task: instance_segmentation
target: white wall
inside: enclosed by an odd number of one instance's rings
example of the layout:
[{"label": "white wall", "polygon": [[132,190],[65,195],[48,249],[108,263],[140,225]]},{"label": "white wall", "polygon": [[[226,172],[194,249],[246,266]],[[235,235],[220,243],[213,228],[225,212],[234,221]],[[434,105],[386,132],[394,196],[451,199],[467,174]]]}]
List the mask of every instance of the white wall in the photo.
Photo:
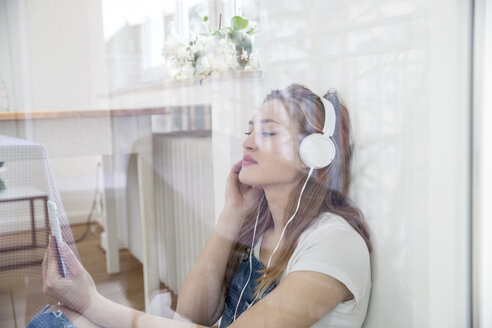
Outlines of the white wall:
[{"label": "white wall", "polygon": [[0,0],[0,74],[5,82],[9,100],[10,110],[17,110],[21,108],[26,110],[30,110],[30,98],[29,69],[26,34],[25,11],[25,0]]},{"label": "white wall", "polygon": [[0,73],[8,83],[15,111],[21,111],[93,109],[100,106],[99,99],[107,93],[107,84],[105,68],[105,50],[103,38],[101,0],[84,1],[72,0],[0,0],[0,40],[2,47],[1,55]]},{"label": "white wall", "polygon": [[[100,109],[106,109],[107,80],[105,50],[103,38],[101,0],[80,1],[73,0],[0,0],[0,74],[6,79],[13,111],[36,111]],[[85,221],[89,211],[95,187],[96,166],[101,159],[97,156],[72,157],[61,158],[57,156],[49,159],[69,218],[72,223]],[[50,144],[44,132],[34,130],[28,122],[25,126],[6,129],[0,132],[18,137]],[[63,136],[50,133],[53,144],[63,144]],[[67,148],[73,147],[68,140],[60,147]],[[79,138],[85,138],[83,132]],[[80,154],[84,153],[84,149],[80,149]]]},{"label": "white wall", "polygon": [[62,110],[93,109],[97,97],[106,92],[106,84],[104,68],[104,51],[101,4],[100,0],[83,1],[75,0],[26,0],[26,20],[31,83],[32,110]]},{"label": "white wall", "polygon": [[371,229],[374,250],[372,255],[374,287],[366,327],[466,327],[470,324],[469,297],[469,240],[470,218],[469,214],[470,108],[470,3],[466,1],[417,0],[323,1],[262,1],[262,62],[265,78],[265,90],[284,87],[294,82],[305,84],[320,95],[332,87],[337,88],[348,106],[351,117],[356,148],[352,197],[364,212]]}]

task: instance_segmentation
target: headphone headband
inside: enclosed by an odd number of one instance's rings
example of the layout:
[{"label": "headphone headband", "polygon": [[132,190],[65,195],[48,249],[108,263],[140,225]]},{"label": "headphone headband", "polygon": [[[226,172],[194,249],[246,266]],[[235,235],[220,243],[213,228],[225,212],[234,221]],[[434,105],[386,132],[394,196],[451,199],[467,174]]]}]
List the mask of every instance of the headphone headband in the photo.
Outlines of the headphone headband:
[{"label": "headphone headband", "polygon": [[328,100],[322,96],[319,98],[321,99],[324,106],[325,112],[325,119],[323,129],[323,134],[328,137],[333,135],[335,130],[336,120],[336,115],[334,107],[331,101]]}]

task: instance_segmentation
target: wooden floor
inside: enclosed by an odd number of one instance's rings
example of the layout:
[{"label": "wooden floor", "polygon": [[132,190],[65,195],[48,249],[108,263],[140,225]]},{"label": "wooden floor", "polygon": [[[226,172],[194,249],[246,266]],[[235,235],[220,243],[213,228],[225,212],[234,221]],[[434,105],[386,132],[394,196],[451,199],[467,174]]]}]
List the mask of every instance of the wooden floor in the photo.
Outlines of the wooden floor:
[{"label": "wooden floor", "polygon": [[[105,253],[100,246],[100,238],[90,232],[84,240],[76,244],[83,265],[93,278],[100,293],[104,296],[114,301],[140,310],[144,310],[143,276],[141,263],[127,250],[120,250],[120,273],[112,275],[106,273]],[[0,271],[0,324],[1,328],[16,327],[25,327],[35,314],[39,312],[46,303],[55,304],[56,300],[51,300],[42,294],[42,277],[40,264],[21,269]],[[81,236],[85,229],[85,225],[71,226],[75,238]],[[175,309],[176,303],[176,296],[171,293],[172,304],[170,308]],[[161,284],[161,289],[165,290],[165,286]]]}]

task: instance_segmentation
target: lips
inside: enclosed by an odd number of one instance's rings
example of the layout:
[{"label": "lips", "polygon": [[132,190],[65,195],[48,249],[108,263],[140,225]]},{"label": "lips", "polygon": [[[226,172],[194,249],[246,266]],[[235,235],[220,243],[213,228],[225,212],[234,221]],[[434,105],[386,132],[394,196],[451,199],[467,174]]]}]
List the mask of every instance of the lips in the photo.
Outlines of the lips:
[{"label": "lips", "polygon": [[247,155],[246,154],[243,158],[243,160],[242,165],[245,166],[251,165],[253,164],[257,164],[257,162],[251,157]]}]

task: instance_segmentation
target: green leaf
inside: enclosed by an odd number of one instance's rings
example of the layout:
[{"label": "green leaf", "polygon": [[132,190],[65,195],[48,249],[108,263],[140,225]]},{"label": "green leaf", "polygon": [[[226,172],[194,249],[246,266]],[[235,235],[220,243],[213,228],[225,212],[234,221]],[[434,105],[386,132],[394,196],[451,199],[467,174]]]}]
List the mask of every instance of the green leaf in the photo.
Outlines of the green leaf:
[{"label": "green leaf", "polygon": [[254,24],[250,29],[246,31],[247,34],[252,35],[256,34],[260,31],[257,30],[258,25],[257,27],[257,24]]},{"label": "green leaf", "polygon": [[250,35],[252,35],[256,34],[256,32],[254,28],[251,29],[246,32],[246,33]]},{"label": "green leaf", "polygon": [[207,17],[209,16],[204,16],[203,21],[207,22],[209,18]]},{"label": "green leaf", "polygon": [[197,51],[199,52],[194,53],[193,63],[197,63],[196,62],[201,55],[201,52]]},{"label": "green leaf", "polygon": [[237,30],[241,30],[247,27],[247,26],[249,22],[248,20],[243,18],[239,16],[235,16],[231,18],[231,25],[233,29]]},{"label": "green leaf", "polygon": [[237,50],[241,50],[243,48],[249,52],[247,53],[251,52],[252,47],[252,43],[251,39],[248,34],[238,31],[233,31],[231,35],[231,38],[235,45]]},{"label": "green leaf", "polygon": [[234,42],[236,44],[241,43],[241,42],[243,38],[243,33],[240,32],[236,30],[232,30],[230,34],[231,38]]}]

